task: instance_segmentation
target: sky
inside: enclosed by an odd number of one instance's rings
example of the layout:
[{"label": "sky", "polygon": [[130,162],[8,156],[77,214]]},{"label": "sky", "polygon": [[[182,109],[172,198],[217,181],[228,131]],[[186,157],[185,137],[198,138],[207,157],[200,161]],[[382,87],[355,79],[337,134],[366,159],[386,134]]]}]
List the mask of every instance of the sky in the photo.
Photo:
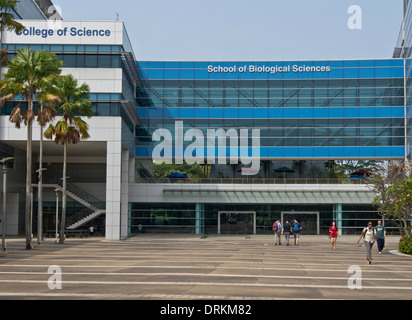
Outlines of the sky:
[{"label": "sky", "polygon": [[[124,21],[137,60],[146,61],[176,60],[181,61],[265,61],[288,60],[334,59],[391,58],[398,37],[403,15],[403,0],[234,0],[73,0],[53,0],[54,4],[59,6],[64,20],[115,20],[118,13],[120,20]],[[347,12],[350,5],[357,5],[361,10],[361,29],[350,29],[347,22],[354,15]]]}]

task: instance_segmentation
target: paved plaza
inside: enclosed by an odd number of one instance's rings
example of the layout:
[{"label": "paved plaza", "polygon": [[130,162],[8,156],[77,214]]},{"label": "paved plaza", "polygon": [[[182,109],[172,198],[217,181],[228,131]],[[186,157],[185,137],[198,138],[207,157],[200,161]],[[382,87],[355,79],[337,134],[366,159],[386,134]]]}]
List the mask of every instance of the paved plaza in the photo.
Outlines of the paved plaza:
[{"label": "paved plaza", "polygon": [[191,235],[143,235],[119,241],[108,241],[102,238],[67,239],[64,245],[55,244],[53,239],[48,239],[31,251],[24,250],[24,239],[11,239],[7,241],[7,254],[0,257],[0,299],[63,299],[100,300],[104,299],[163,300],[206,300],[339,299],[410,299],[412,295],[412,257],[394,254],[399,237],[388,237],[386,250],[380,255],[374,246],[372,266],[367,264],[365,246],[356,246],[357,236],[343,236],[338,239],[336,250],[331,250],[328,236],[308,236],[302,235],[299,246],[275,246],[273,236],[213,236],[203,237]]}]

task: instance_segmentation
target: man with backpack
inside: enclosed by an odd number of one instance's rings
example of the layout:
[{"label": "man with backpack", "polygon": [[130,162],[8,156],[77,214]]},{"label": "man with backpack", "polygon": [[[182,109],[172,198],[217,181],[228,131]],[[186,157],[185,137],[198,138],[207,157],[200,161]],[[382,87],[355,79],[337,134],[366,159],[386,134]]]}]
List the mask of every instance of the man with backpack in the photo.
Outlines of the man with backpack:
[{"label": "man with backpack", "polygon": [[289,242],[291,230],[292,228],[290,223],[289,220],[286,220],[285,224],[283,225],[282,232],[285,236],[286,246],[289,246]]},{"label": "man with backpack", "polygon": [[275,221],[272,228],[274,232],[275,238],[275,245],[281,245],[281,231],[282,229],[281,224],[279,219],[276,221]]},{"label": "man with backpack", "polygon": [[300,233],[302,229],[302,225],[295,219],[294,220],[293,228],[294,240],[294,245],[298,246],[299,239]]}]

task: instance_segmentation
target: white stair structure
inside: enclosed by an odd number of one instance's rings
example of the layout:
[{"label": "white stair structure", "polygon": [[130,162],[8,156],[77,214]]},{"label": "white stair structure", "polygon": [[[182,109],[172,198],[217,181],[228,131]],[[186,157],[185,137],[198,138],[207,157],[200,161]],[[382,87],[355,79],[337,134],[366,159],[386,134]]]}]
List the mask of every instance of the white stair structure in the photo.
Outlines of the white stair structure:
[{"label": "white stair structure", "polygon": [[[98,217],[106,212],[105,207],[105,202],[99,200],[82,189],[72,184],[67,183],[66,194],[67,196],[80,203],[86,207],[73,215],[67,218],[66,219],[66,230],[72,230],[76,229]],[[62,187],[58,184],[43,184],[43,188],[48,188],[61,189],[62,191]],[[33,187],[38,187],[38,185],[34,184]]]}]

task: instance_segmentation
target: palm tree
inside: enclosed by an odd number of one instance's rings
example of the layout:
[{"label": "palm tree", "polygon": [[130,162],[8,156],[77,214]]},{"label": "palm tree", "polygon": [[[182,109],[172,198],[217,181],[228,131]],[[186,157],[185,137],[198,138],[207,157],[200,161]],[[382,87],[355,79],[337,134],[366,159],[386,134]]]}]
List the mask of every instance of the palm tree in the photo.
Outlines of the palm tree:
[{"label": "palm tree", "polygon": [[78,85],[78,81],[71,75],[60,77],[56,84],[54,95],[60,97],[60,102],[55,105],[59,113],[60,119],[54,124],[50,124],[43,135],[48,139],[54,138],[55,142],[64,146],[63,180],[62,201],[62,213],[60,229],[60,236],[59,243],[64,244],[64,239],[66,212],[66,194],[67,186],[66,182],[67,160],[67,148],[68,144],[75,144],[79,143],[81,139],[88,139],[90,136],[88,132],[89,128],[87,123],[80,116],[86,116],[90,118],[93,114],[91,107],[93,103],[89,100],[89,86],[86,84]]},{"label": "palm tree", "polygon": [[[0,0],[0,46],[2,46],[2,41],[3,31],[14,31],[21,32],[25,27],[20,23],[14,20],[14,14],[12,13],[16,11],[16,4],[20,1],[16,0]],[[8,62],[7,53],[3,47],[0,52],[1,65],[6,66]]]},{"label": "palm tree", "polygon": [[37,117],[37,121],[40,126],[40,147],[39,158],[38,181],[38,200],[37,239],[38,237],[37,243],[41,244],[43,225],[42,227],[43,217],[43,165],[43,134],[44,128],[46,124],[51,122],[57,114],[56,109],[52,105],[53,102],[59,102],[60,98],[50,93],[53,89],[53,83],[45,84],[44,90],[38,95],[37,100],[40,105],[40,107],[36,109]]},{"label": "palm tree", "polygon": [[31,189],[32,159],[32,123],[34,118],[33,105],[37,94],[41,92],[46,83],[50,83],[51,79],[60,74],[61,70],[62,62],[58,60],[55,54],[43,50],[37,51],[32,51],[29,49],[19,49],[16,56],[9,62],[7,72],[4,76],[4,80],[0,82],[0,94],[4,97],[0,99],[0,106],[4,105],[5,102],[13,99],[20,94],[27,102],[27,109],[22,115],[22,108],[20,102],[12,111],[9,120],[15,124],[16,128],[19,128],[22,121],[27,127],[26,162],[26,194],[25,221],[26,249],[32,249],[31,242],[31,207],[32,193]]}]

